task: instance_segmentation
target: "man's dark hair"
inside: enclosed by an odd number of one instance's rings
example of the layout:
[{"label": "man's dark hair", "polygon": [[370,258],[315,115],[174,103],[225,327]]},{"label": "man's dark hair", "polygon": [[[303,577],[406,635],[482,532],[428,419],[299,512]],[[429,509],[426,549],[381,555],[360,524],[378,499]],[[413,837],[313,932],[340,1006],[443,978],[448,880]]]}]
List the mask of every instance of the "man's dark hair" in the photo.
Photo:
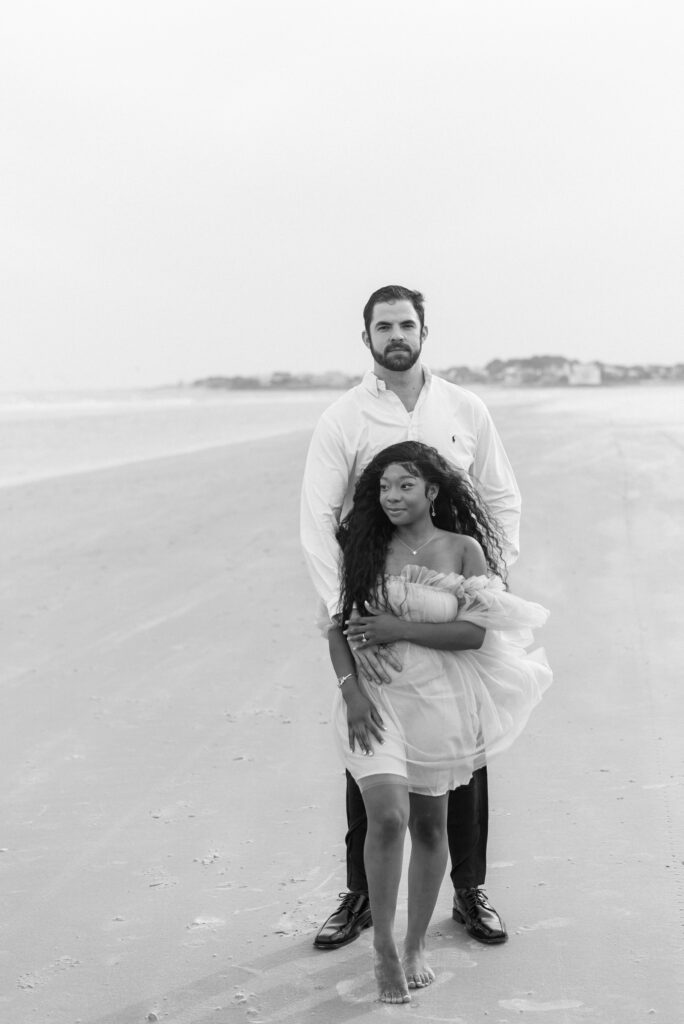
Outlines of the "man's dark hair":
[{"label": "man's dark hair", "polygon": [[424,297],[420,292],[396,285],[384,286],[372,293],[363,310],[363,316],[366,332],[369,333],[375,305],[384,302],[394,302],[398,300],[408,300],[412,305],[419,319],[421,330],[424,326]]}]

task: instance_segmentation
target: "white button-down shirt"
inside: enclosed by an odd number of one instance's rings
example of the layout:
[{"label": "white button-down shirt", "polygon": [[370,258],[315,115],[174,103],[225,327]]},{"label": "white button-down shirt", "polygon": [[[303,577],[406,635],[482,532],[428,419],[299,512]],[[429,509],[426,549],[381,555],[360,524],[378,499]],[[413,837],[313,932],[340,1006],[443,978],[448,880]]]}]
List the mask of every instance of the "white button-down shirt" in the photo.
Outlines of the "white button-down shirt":
[{"label": "white button-down shirt", "polygon": [[301,500],[301,540],[312,581],[331,618],[339,609],[339,548],[335,536],[340,520],[350,510],[355,485],[364,468],[379,451],[392,444],[408,440],[418,441],[433,446],[454,467],[469,474],[478,492],[504,531],[504,555],[508,565],[518,556],[521,498],[511,466],[486,406],[475,394],[432,374],[427,367],[423,367],[425,380],[414,409],[410,413],[398,397],[372,372],[368,372],[360,383],[335,401],[322,415],[313,433],[306,462]]}]

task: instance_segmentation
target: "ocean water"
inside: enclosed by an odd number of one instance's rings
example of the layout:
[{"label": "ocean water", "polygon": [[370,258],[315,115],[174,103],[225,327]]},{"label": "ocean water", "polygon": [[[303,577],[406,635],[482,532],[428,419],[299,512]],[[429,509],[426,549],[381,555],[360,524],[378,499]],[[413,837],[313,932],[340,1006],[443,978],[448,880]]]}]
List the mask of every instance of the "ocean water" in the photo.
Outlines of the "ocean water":
[{"label": "ocean water", "polygon": [[[322,411],[341,393],[337,391],[283,392],[238,392],[180,388],[139,391],[59,392],[32,394],[0,394],[0,485],[5,487],[42,479],[284,434],[292,431],[311,430]],[[505,426],[507,411],[530,410],[530,414],[568,417],[590,415],[608,422],[658,424],[680,436],[684,426],[684,388],[676,385],[636,386],[632,387],[539,389],[473,387],[487,403],[501,427]]]},{"label": "ocean water", "polygon": [[6,487],[41,479],[205,449],[312,428],[321,412],[339,395],[338,391],[286,392],[236,392],[181,388],[143,391],[52,392],[0,394],[0,486]]}]

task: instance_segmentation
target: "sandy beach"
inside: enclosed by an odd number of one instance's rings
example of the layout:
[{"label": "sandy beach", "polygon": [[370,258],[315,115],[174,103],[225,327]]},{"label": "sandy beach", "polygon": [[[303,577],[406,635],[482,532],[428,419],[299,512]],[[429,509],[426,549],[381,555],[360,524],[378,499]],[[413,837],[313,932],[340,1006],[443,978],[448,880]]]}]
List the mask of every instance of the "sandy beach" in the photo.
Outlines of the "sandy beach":
[{"label": "sandy beach", "polygon": [[437,980],[404,1008],[375,1003],[370,931],[342,951],[323,953],[312,948],[313,936],[344,888],[344,778],[330,739],[329,712],[334,685],[325,645],[312,625],[313,597],[298,544],[298,497],[308,429],[0,489],[2,627],[0,742],[2,770],[0,1019],[11,1024],[269,1024],[346,1024],[391,1018],[466,1024],[507,1024],[527,1018],[557,1024],[679,1024],[684,1017],[684,755],[682,751],[684,558],[680,530],[684,503],[684,391],[626,391],[517,392],[491,406],[523,492],[522,556],[510,581],[515,591],[553,610],[541,634],[556,680],[515,748],[490,767],[491,817],[487,890],[509,927],[510,942],[494,949],[477,944],[451,918],[447,878],[430,932]]}]

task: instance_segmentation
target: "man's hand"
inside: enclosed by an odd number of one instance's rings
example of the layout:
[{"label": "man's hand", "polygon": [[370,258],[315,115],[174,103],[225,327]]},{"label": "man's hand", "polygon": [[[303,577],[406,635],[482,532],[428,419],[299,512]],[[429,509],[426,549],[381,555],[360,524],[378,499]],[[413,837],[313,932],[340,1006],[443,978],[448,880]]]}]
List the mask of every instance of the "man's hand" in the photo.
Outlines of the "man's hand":
[{"label": "man's hand", "polygon": [[372,647],[364,649],[363,645],[358,645],[351,648],[358,668],[359,675],[368,680],[380,685],[391,683],[391,678],[387,671],[386,664],[398,672],[402,670],[402,664],[392,647]]},{"label": "man's hand", "polygon": [[372,645],[363,639],[364,628],[358,628],[359,623],[370,621],[369,617],[361,616],[354,610],[347,624],[346,634],[348,643],[357,664],[360,676],[379,685],[391,683],[391,678],[387,670],[388,665],[396,672],[401,671],[403,666],[394,648],[382,641],[377,641]]}]

